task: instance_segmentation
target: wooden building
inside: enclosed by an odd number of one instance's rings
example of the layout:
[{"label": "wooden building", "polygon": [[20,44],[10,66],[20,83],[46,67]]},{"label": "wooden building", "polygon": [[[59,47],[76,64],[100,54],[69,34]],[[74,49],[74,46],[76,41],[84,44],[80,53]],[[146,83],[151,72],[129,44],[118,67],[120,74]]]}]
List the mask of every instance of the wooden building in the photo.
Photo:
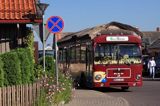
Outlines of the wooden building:
[{"label": "wooden building", "polygon": [[23,47],[24,41],[24,37],[27,36],[27,28],[29,27],[25,26],[28,24],[37,23],[40,25],[42,24],[42,16],[39,11],[37,4],[38,2],[39,4],[39,0],[0,0],[0,53],[8,52],[9,51],[18,47]]},{"label": "wooden building", "polygon": [[159,55],[160,57],[160,31],[158,27],[156,31],[144,31],[143,34],[143,43],[144,47],[143,54],[146,55],[156,56]]}]

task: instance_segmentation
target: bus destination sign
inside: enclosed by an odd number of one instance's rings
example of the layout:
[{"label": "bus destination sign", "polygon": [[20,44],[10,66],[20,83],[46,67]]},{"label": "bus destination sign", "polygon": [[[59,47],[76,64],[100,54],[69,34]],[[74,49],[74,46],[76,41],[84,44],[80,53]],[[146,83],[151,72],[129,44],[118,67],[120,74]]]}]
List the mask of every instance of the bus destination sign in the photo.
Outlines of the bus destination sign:
[{"label": "bus destination sign", "polygon": [[128,41],[128,37],[126,36],[107,36],[106,39],[106,41]]}]

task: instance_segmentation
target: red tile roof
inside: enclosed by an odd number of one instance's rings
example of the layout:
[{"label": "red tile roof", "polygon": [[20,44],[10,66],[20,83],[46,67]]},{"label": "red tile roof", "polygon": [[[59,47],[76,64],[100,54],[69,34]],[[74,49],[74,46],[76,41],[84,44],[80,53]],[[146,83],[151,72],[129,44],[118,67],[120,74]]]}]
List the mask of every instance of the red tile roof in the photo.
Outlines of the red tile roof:
[{"label": "red tile roof", "polygon": [[38,19],[34,19],[34,21],[32,20],[28,17],[30,13],[31,14],[35,16],[36,16],[37,11],[36,8],[36,4],[35,0],[0,0],[0,23],[25,23],[34,22],[38,21],[36,22],[42,21],[41,19],[37,20]]}]

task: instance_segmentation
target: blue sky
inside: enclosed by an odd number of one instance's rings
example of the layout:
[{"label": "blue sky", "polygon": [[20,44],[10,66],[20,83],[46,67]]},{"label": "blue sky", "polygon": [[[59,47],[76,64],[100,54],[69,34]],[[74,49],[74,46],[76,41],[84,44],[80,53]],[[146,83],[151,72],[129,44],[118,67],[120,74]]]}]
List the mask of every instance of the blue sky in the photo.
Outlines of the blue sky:
[{"label": "blue sky", "polygon": [[102,24],[111,22],[112,21],[116,21],[132,25],[140,28],[140,30],[155,30],[157,26],[160,26],[160,0],[41,0],[41,2],[44,2],[50,4],[45,13],[45,17],[46,21],[50,16],[58,15],[56,16],[61,16],[64,20],[65,23],[64,32],[69,32],[78,31],[85,28],[94,26]]},{"label": "blue sky", "polygon": [[[116,21],[127,24],[137,27],[142,31],[155,31],[156,27],[160,26],[160,0],[39,0],[42,2],[50,4],[49,5],[49,6],[45,12],[45,20],[46,20],[51,16],[61,16],[63,19],[65,24],[63,32],[73,32],[81,30],[86,28],[91,27],[102,24],[108,23],[112,21]],[[49,37],[49,40],[53,38]],[[48,41],[46,42],[50,42],[50,41]]]}]

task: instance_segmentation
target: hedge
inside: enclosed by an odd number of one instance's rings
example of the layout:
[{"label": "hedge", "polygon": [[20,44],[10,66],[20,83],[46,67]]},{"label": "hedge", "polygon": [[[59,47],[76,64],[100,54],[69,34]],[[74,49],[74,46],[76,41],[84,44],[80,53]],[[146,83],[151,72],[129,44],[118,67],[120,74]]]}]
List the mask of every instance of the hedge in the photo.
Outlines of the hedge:
[{"label": "hedge", "polygon": [[16,50],[15,50],[18,55],[20,61],[21,73],[22,80],[22,84],[30,83],[31,73],[31,64],[28,57],[27,50],[28,49],[24,49],[20,48]]},{"label": "hedge", "polygon": [[33,82],[35,81],[34,64],[34,60],[33,55],[31,51],[31,48],[19,48],[10,52],[5,53],[0,56],[3,59],[0,59],[0,86],[5,85],[5,86],[12,85],[23,84]]},{"label": "hedge", "polygon": [[4,63],[3,69],[4,71],[4,84],[5,86],[12,85],[16,85],[21,84],[21,75],[20,62],[16,52],[7,52],[9,53],[5,53],[1,55],[3,63]]},{"label": "hedge", "polygon": [[33,31],[29,30],[31,29],[26,29],[27,33],[27,35],[24,39],[24,43],[26,47],[27,48],[24,48],[28,50],[26,51],[28,55],[28,58],[30,62],[30,72],[31,74],[30,81],[33,82],[35,81],[34,72],[34,62],[35,64],[34,57],[34,36]]},{"label": "hedge", "polygon": [[30,81],[33,82],[35,81],[34,72],[34,57],[32,53],[30,48],[26,48],[26,50],[30,64],[30,75],[31,73]]},{"label": "hedge", "polygon": [[3,61],[1,60],[1,56],[0,59],[0,87],[3,87],[4,83],[4,78],[3,65]]}]

